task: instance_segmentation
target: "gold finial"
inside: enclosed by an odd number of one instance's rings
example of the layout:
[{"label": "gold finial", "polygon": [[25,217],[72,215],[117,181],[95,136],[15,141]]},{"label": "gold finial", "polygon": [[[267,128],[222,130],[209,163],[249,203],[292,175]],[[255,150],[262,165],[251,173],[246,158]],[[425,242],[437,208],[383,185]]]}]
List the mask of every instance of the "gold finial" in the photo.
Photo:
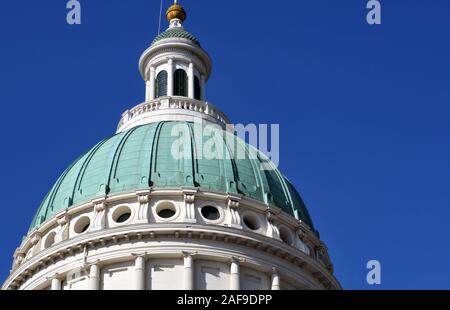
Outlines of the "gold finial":
[{"label": "gold finial", "polygon": [[183,7],[179,4],[178,5],[178,1],[175,1],[173,5],[168,9],[166,14],[168,22],[174,19],[178,19],[182,22],[184,22],[186,19],[186,13]]}]

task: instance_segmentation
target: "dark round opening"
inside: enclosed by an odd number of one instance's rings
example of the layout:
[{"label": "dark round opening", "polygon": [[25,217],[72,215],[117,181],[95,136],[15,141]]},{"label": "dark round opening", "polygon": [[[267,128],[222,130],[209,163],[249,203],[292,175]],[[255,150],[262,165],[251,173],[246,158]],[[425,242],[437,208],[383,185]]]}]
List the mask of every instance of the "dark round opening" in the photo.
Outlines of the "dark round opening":
[{"label": "dark round opening", "polygon": [[128,213],[125,213],[119,216],[116,221],[118,223],[123,223],[127,221],[131,216],[131,213],[127,212]]},{"label": "dark round opening", "polygon": [[158,212],[158,216],[165,219],[168,219],[174,216],[175,215],[175,211],[170,209],[164,209]]},{"label": "dark round opening", "polygon": [[83,233],[87,231],[90,226],[90,223],[87,224],[83,227],[82,228],[80,231],[80,233]]},{"label": "dark round opening", "polygon": [[219,210],[215,207],[211,206],[206,206],[201,209],[201,213],[203,217],[209,220],[214,221],[219,219],[220,218],[220,214]]},{"label": "dark round opening", "polygon": [[292,237],[288,230],[284,228],[282,228],[278,231],[280,231],[280,237],[282,241],[288,244],[292,244]]},{"label": "dark round opening", "polygon": [[245,215],[243,221],[247,228],[249,228],[251,230],[258,230],[260,227],[258,220],[252,216]]},{"label": "dark round opening", "polygon": [[76,223],[74,228],[75,232],[75,233],[80,234],[85,232],[89,229],[90,225],[90,220],[87,216],[80,218]]}]

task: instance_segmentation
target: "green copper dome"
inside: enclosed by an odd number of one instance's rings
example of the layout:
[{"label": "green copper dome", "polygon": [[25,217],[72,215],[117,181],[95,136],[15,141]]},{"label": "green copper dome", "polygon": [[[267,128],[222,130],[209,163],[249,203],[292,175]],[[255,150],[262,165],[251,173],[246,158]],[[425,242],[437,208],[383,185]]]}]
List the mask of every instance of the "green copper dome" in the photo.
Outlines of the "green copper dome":
[{"label": "green copper dome", "polygon": [[163,32],[158,35],[153,41],[151,45],[153,46],[155,44],[160,41],[164,39],[175,38],[181,38],[189,40],[198,46],[201,47],[200,43],[194,35],[187,31],[182,27],[173,27],[175,28],[170,28]]},{"label": "green copper dome", "polygon": [[[214,151],[226,156],[215,156],[223,159],[212,159],[200,158],[200,154],[204,154],[199,143],[203,133],[193,123],[169,121],[144,125],[136,127],[103,140],[73,163],[62,175],[43,201],[32,223],[31,231],[63,210],[109,194],[114,194],[152,187],[157,188],[197,187],[206,190],[239,194],[267,204],[273,204],[289,214],[313,227],[309,214],[300,196],[291,183],[276,169],[266,170],[260,169],[261,162],[273,165],[264,155],[235,136],[224,132],[223,140],[229,143],[223,143],[223,153]],[[174,126],[183,126],[189,134],[187,138],[189,149],[184,151],[198,156],[176,159],[172,154],[172,146],[181,138],[173,135]],[[243,159],[232,159],[231,152],[235,154],[254,154]],[[204,136],[204,142],[212,139]]]}]

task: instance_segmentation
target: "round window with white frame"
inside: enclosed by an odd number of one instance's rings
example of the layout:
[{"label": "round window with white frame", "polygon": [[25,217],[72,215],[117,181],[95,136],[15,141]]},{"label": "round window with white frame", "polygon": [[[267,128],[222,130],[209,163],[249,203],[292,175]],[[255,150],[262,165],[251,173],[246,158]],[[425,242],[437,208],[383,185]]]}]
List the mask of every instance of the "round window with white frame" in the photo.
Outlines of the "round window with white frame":
[{"label": "round window with white frame", "polygon": [[258,232],[261,230],[262,226],[261,220],[260,219],[255,213],[251,212],[245,212],[242,217],[242,221],[244,225],[244,227],[251,231]]},{"label": "round window with white frame", "polygon": [[91,224],[91,221],[89,217],[87,216],[83,216],[76,221],[74,228],[75,233],[80,234],[86,233]]},{"label": "round window with white frame", "polygon": [[156,215],[160,220],[165,221],[170,221],[175,219],[177,215],[178,211],[176,207],[172,202],[167,201],[163,202],[162,202],[157,205],[155,211]]},{"label": "round window with white frame", "polygon": [[115,209],[112,214],[112,220],[117,224],[125,224],[129,222],[131,220],[132,216],[132,210],[127,206],[120,206]]},{"label": "round window with white frame", "polygon": [[221,221],[223,217],[223,213],[219,207],[208,205],[204,206],[200,208],[200,213],[203,218],[206,222],[215,223],[217,223]]},{"label": "round window with white frame", "polygon": [[280,235],[281,240],[285,243],[291,245],[293,245],[294,237],[293,239],[293,234],[290,229],[285,226],[280,226],[278,228]]},{"label": "round window with white frame", "polygon": [[44,243],[44,249],[46,249],[52,246],[55,242],[56,232],[52,231],[47,236]]}]

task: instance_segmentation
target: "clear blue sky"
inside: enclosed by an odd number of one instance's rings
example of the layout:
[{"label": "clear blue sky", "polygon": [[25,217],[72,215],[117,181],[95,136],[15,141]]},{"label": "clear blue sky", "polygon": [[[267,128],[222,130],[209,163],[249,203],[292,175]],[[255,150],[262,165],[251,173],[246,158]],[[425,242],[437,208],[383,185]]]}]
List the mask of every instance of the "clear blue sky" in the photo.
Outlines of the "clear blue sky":
[{"label": "clear blue sky", "polygon": [[[281,169],[300,191],[321,234],[329,249],[339,281],[348,289],[374,289],[366,284],[366,262],[374,258],[382,261],[382,289],[450,289],[450,248],[448,244],[450,212],[450,2],[446,0],[409,0],[383,1],[382,26],[369,26],[366,22],[366,0],[236,1],[182,0],[189,16],[185,26],[197,36],[214,60],[213,76],[207,85],[208,99],[224,110],[235,123],[279,123],[281,127]],[[138,58],[157,33],[159,0],[82,0],[82,26],[69,26],[65,23],[66,1],[32,1],[2,0],[0,4],[0,92],[2,143],[0,155],[0,185],[2,220],[0,227],[0,279],[5,279],[10,269],[12,254],[24,235],[41,200],[62,172],[75,158],[105,137],[113,134],[122,112],[144,100],[144,84],[137,70]]]}]

